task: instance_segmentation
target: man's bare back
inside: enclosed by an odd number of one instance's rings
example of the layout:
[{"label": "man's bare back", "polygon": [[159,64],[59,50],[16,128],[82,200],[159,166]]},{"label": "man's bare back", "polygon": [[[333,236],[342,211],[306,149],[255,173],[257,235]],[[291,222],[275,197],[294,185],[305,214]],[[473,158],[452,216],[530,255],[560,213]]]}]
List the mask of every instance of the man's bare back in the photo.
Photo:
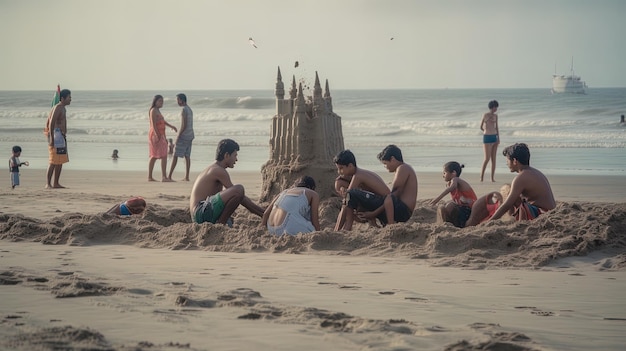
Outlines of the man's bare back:
[{"label": "man's bare back", "polygon": [[521,198],[530,204],[537,207],[542,210],[547,211],[554,209],[557,206],[548,180],[544,174],[538,170],[530,166],[530,152],[527,145],[522,143],[518,143],[508,147],[503,151],[503,155],[507,158],[507,165],[511,171],[519,174],[511,182],[511,189],[507,198],[504,202],[491,217],[492,220],[499,219],[505,213],[514,207],[515,202]]},{"label": "man's bare back", "polygon": [[529,167],[520,171],[517,177],[513,180],[512,187],[521,188],[521,196],[526,199],[529,203],[538,207],[544,210],[551,210],[556,207],[556,203],[548,180],[544,174],[535,168]]},{"label": "man's bare back", "polygon": [[348,189],[353,189],[358,188],[364,190],[369,191],[375,194],[384,196],[390,193],[389,189],[383,180],[379,175],[374,172],[361,168],[357,168],[353,176]]},{"label": "man's bare back", "polygon": [[396,196],[409,208],[411,212],[415,209],[418,187],[417,177],[413,168],[409,165],[403,162],[396,170],[392,184],[392,188],[391,192]]}]

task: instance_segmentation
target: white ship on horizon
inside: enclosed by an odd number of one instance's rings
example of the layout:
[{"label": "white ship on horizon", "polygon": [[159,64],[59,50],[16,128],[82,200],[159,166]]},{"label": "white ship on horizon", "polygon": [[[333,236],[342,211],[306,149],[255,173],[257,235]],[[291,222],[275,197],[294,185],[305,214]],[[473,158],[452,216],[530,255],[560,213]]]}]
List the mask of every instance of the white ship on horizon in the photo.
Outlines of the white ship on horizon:
[{"label": "white ship on horizon", "polygon": [[556,75],[556,64],[555,67],[555,73],[552,80],[552,93],[566,93],[581,94],[585,94],[587,86],[585,82],[581,80],[581,77],[575,75],[573,65],[573,57],[572,60],[570,75],[567,76],[563,75]]}]

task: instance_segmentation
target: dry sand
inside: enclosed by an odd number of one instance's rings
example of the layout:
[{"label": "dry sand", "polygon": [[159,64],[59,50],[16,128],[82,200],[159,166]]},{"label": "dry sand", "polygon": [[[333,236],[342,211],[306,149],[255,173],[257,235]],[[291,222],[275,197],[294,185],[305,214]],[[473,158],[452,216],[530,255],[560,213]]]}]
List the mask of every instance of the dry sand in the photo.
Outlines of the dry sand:
[{"label": "dry sand", "polygon": [[[323,202],[321,217],[322,231],[306,235],[274,237],[259,227],[260,219],[238,209],[234,228],[208,224],[192,224],[187,207],[191,182],[149,183],[141,172],[102,172],[76,171],[66,168],[61,181],[69,189],[43,190],[44,171],[22,168],[22,186],[14,190],[7,188],[8,176],[0,184],[0,350],[500,350],[621,350],[626,343],[626,209],[622,176],[548,176],[559,203],[556,209],[532,222],[497,221],[473,228],[458,229],[452,226],[435,224],[435,210],[426,203],[440,193],[444,184],[440,174],[418,174],[420,185],[418,205],[410,222],[376,230],[359,224],[352,233],[340,233],[330,230],[339,209],[337,198]],[[150,206],[142,217],[126,218],[102,214],[114,204],[134,195],[144,196]],[[233,181],[246,185],[247,194],[255,200],[261,192],[260,174],[239,172],[231,170]],[[463,174],[479,194],[497,189],[513,175],[502,175],[499,183],[476,184],[476,174]]]}]

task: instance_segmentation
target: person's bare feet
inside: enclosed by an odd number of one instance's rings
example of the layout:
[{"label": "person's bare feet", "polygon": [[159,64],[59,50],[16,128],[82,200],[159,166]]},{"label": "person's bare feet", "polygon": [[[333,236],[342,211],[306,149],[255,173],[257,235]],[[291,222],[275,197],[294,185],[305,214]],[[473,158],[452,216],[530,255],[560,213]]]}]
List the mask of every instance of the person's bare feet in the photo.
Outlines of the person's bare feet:
[{"label": "person's bare feet", "polygon": [[67,188],[59,184],[55,184],[52,188],[58,189],[61,188]]},{"label": "person's bare feet", "polygon": [[182,179],[180,180],[182,181],[189,181],[189,178],[184,178]]},{"label": "person's bare feet", "polygon": [[155,182],[156,180],[154,178],[150,177],[148,179],[149,182]]},{"label": "person's bare feet", "polygon": [[175,181],[169,178],[162,178],[162,182],[173,182]]}]

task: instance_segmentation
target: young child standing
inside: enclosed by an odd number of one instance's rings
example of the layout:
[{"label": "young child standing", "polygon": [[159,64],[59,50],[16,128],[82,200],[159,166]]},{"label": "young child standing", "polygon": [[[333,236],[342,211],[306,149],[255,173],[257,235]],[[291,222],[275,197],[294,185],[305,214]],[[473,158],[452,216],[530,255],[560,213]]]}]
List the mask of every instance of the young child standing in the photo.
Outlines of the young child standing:
[{"label": "young child standing", "polygon": [[12,149],[12,155],[9,161],[9,165],[11,177],[12,190],[16,186],[20,185],[19,178],[19,168],[23,165],[29,166],[29,162],[20,162],[19,158],[21,155],[21,151],[22,151],[21,147],[16,145]]},{"label": "young child standing", "polygon": [[172,138],[169,138],[168,141],[168,155],[173,155],[174,151],[175,145]]},{"label": "young child standing", "polygon": [[430,202],[431,206],[437,204],[446,194],[450,193],[452,201],[438,208],[438,222],[449,222],[460,228],[464,227],[471,213],[472,206],[477,199],[477,196],[469,183],[459,177],[465,165],[452,161],[445,164],[443,168],[443,177],[446,182],[447,187],[441,194]]}]

